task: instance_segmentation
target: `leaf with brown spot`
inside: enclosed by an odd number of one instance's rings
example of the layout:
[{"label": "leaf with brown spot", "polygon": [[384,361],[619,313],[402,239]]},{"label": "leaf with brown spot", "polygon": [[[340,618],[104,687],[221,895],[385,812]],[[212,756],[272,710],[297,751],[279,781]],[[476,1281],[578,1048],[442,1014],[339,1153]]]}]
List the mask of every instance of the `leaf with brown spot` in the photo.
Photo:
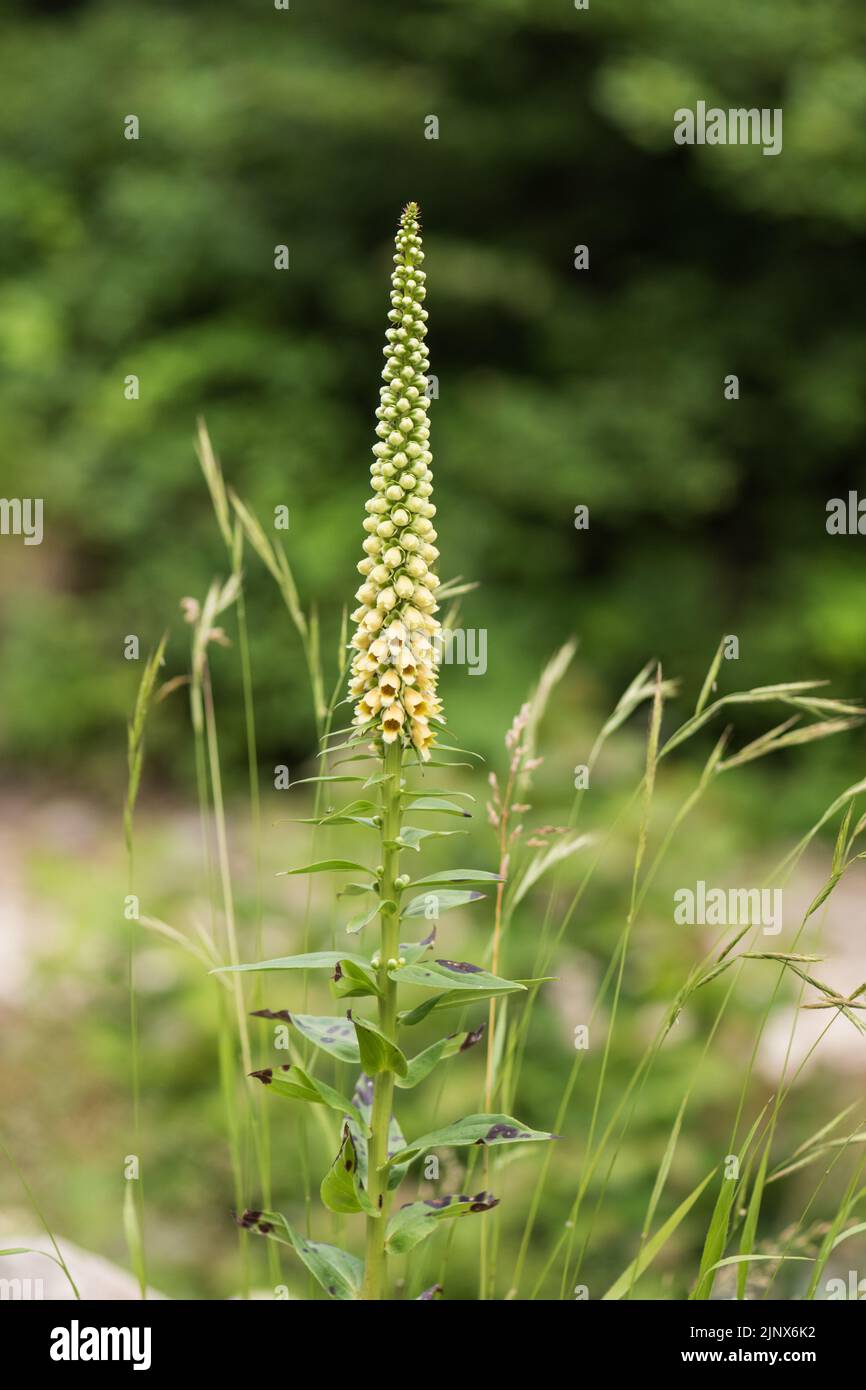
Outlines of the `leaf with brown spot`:
[{"label": "leaf with brown spot", "polygon": [[320,1186],[320,1193],[323,1204],[335,1213],[354,1214],[361,1212],[378,1217],[379,1211],[367,1194],[365,1181],[366,1175],[361,1173],[355,1142],[348,1121],[344,1126],[340,1150]]},{"label": "leaf with brown spot", "polygon": [[405,1254],[434,1232],[441,1221],[490,1210],[498,1204],[498,1200],[484,1191],[473,1196],[453,1195],[406,1204],[394,1213],[388,1224],[386,1239],[386,1249],[392,1254]]},{"label": "leaf with brown spot", "polygon": [[334,1246],[306,1239],[292,1228],[281,1213],[269,1212],[244,1213],[244,1217],[252,1216],[256,1219],[249,1223],[249,1228],[266,1237],[292,1248],[323,1289],[336,1301],[353,1301],[360,1298],[364,1270],[362,1262],[352,1254]]},{"label": "leaf with brown spot", "polygon": [[477,1144],[491,1146],[504,1143],[550,1141],[559,1137],[548,1132],[536,1131],[510,1116],[499,1114],[473,1114],[439,1130],[424,1135],[408,1144],[392,1158],[391,1162],[410,1163],[429,1149],[441,1147],[457,1147]]},{"label": "leaf with brown spot", "polygon": [[424,1080],[439,1063],[467,1050],[479,1041],[484,1031],[484,1023],[474,1032],[470,1032],[453,1034],[439,1040],[409,1060],[406,1076],[396,1078],[396,1085],[402,1089],[410,1089]]},{"label": "leaf with brown spot", "polygon": [[250,1074],[266,1083],[274,1094],[314,1104],[322,1104],[342,1115],[346,1114],[351,1108],[351,1101],[323,1081],[312,1076],[300,1066],[285,1064],[277,1068],[269,1068],[264,1072],[254,1072]]}]

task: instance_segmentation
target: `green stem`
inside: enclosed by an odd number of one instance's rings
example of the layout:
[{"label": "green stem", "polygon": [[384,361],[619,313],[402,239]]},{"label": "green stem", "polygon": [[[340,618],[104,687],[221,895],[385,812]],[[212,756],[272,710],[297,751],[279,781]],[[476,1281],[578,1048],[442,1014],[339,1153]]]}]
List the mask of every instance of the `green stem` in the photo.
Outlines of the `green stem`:
[{"label": "green stem", "polygon": [[[397,959],[399,954],[399,891],[396,885],[399,867],[399,849],[392,847],[401,830],[401,778],[402,750],[398,742],[386,748],[383,764],[386,779],[382,784],[382,814],[381,837],[382,844],[380,893],[383,902],[391,902],[394,906],[382,909],[378,975],[379,997],[379,1027],[392,1042],[397,1040],[397,984],[388,975],[388,962]],[[380,1215],[367,1217],[366,1259],[362,1298],[371,1301],[382,1300],[385,1282],[385,1237],[390,1199],[384,1167],[388,1157],[388,1142],[394,1086],[394,1073],[385,1070],[375,1078],[368,1156],[368,1192]]]},{"label": "green stem", "polygon": [[[209,667],[206,660],[203,665],[201,689],[204,712],[204,724],[217,847],[217,864],[222,893],[227,945],[230,963],[235,967],[240,961],[235,920],[234,903],[228,847],[225,810],[223,798],[216,721]],[[253,1065],[242,985],[236,973],[232,978],[231,990],[244,1075],[249,1076]],[[248,1110],[249,1094],[245,1090],[242,1108],[237,1109],[234,1119],[239,1137],[245,1119],[252,1127],[254,1142],[259,1143],[254,1117]],[[243,1261],[241,1294],[246,1300],[250,1294],[250,1279],[248,1247],[242,1242]],[[235,1174],[236,1192],[245,1192],[247,1186],[243,1170],[243,1163],[236,1148]]]},{"label": "green stem", "polygon": [[[264,959],[261,842],[261,812],[253,682],[244,594],[241,586],[237,600],[237,618],[247,749],[251,823],[255,864],[256,902],[255,925],[255,959]],[[259,1136],[257,1151],[258,1169],[264,1209],[273,1209],[270,1122],[270,1109],[265,1095],[261,1093],[257,1097]],[[266,1243],[269,1276],[273,1286],[281,1281],[279,1245],[270,1239]],[[263,987],[260,975],[255,982],[253,993],[254,1009],[260,1009],[263,1004]],[[259,1064],[265,1066],[264,1048],[258,1047]]]}]

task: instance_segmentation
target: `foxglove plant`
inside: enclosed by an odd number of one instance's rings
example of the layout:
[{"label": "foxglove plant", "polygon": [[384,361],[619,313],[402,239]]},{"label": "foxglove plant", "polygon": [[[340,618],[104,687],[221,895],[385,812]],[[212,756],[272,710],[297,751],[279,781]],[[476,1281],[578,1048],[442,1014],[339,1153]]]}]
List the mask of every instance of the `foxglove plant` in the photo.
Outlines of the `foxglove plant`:
[{"label": "foxglove plant", "polygon": [[[479,885],[501,882],[501,874],[467,868],[420,874],[413,880],[401,867],[401,856],[446,833],[405,823],[407,814],[465,814],[446,789],[410,786],[413,775],[431,764],[431,753],[444,724],[437,688],[438,641],[435,513],[429,444],[424,260],[417,204],[406,206],[397,232],[383,376],[360,572],[349,693],[356,710],[346,739],[347,762],[373,761],[371,774],[327,774],[307,781],[359,784],[359,797],[314,823],[356,826],[379,841],[374,870],[349,860],[326,860],[288,871],[294,874],[358,871],[366,875],[342,893],[369,897],[370,905],[347,925],[352,937],[378,922],[379,946],[368,954],[347,950],[322,951],[226,968],[253,971],[328,971],[334,996],[352,1002],[345,1015],[319,1016],[266,1009],[257,1015],[289,1023],[310,1047],[361,1069],[351,1098],[315,1076],[313,1067],[295,1060],[251,1073],[275,1094],[334,1110],[341,1117],[338,1153],[320,1185],[323,1204],[336,1213],[363,1215],[366,1225],[365,1259],[300,1235],[280,1213],[249,1210],[238,1218],[242,1225],[291,1246],[332,1298],[378,1300],[386,1296],[386,1256],[406,1252],[435,1231],[442,1220],[488,1211],[498,1203],[490,1194],[444,1194],[395,1206],[395,1196],[414,1162],[429,1150],[553,1139],[504,1114],[471,1114],[407,1142],[394,1111],[395,1092],[417,1086],[440,1064],[478,1043],[484,1024],[443,1036],[414,1054],[407,1040],[424,1019],[525,990],[528,982],[505,980],[469,962],[433,956],[436,929],[414,940],[442,912],[480,898]],[[402,1006],[401,990],[420,991],[420,1002]],[[440,744],[436,753],[461,751]]]}]

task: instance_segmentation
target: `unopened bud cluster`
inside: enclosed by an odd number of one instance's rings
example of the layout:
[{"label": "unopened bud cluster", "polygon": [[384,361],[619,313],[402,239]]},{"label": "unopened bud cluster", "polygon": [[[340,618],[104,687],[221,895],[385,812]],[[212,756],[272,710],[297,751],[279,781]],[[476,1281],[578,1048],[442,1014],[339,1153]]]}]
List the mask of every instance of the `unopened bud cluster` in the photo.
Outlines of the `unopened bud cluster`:
[{"label": "unopened bud cluster", "polygon": [[387,744],[414,746],[426,761],[436,732],[430,721],[440,716],[434,638],[439,629],[435,593],[439,583],[433,567],[439,555],[433,523],[431,456],[429,445],[426,338],[425,278],[417,204],[405,208],[395,241],[394,267],[384,367],[371,477],[373,494],[366,506],[364,557],[357,566],[363,580],[355,595],[360,605],[351,616],[357,627],[351,644],[355,651],[351,669],[350,695],[357,700],[354,722]]}]

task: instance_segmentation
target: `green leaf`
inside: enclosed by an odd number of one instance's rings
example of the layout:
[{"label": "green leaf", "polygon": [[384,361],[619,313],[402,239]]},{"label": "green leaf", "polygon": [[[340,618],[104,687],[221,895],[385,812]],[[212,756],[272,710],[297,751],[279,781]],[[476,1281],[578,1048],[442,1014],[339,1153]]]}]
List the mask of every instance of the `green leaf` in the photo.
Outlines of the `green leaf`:
[{"label": "green leaf", "polygon": [[842,1243],[850,1238],[863,1233],[866,1229],[866,1222],[861,1222],[835,1236],[830,1247],[831,1251],[835,1249]]},{"label": "green leaf", "polygon": [[435,927],[422,941],[415,943],[400,943],[399,954],[407,964],[414,964],[432,948],[436,938]]},{"label": "green leaf", "polygon": [[426,800],[439,800],[446,798],[456,797],[474,803],[476,798],[468,792],[445,788],[422,787],[415,790],[405,789],[400,793],[403,798],[420,797]]},{"label": "green leaf", "polygon": [[392,779],[396,774],[392,772],[380,772],[372,774],[364,783],[364,788],[378,786]]},{"label": "green leaf", "polygon": [[379,1213],[367,1194],[364,1183],[361,1179],[356,1148],[348,1121],[344,1127],[340,1149],[331,1167],[322,1182],[320,1188],[321,1200],[328,1209],[336,1213],[351,1214],[362,1212],[377,1217]]},{"label": "green leaf", "polygon": [[[359,824],[378,829],[380,809],[376,803],[365,799],[351,802],[340,808],[336,808],[313,817],[295,818],[293,823],[321,826],[337,826],[351,824]],[[311,867],[308,872],[314,871]]]},{"label": "green leaf", "polygon": [[649,1266],[699,1198],[717,1170],[713,1168],[659,1229],[643,1246],[638,1255],[630,1264],[603,1296],[603,1301],[619,1300],[625,1295],[645,1270]]},{"label": "green leaf", "polygon": [[334,809],[323,816],[323,823],[343,816],[366,816],[379,814],[381,809],[377,803],[369,799],[357,799],[342,807]]},{"label": "green leaf", "polygon": [[[746,1217],[743,1224],[739,1249],[740,1256],[748,1255],[754,1250],[762,1200],[765,1187],[768,1163],[773,1139],[772,1132],[763,1149],[748,1205]],[[737,1300],[745,1300],[748,1275],[748,1262],[744,1260],[737,1272]]]},{"label": "green leaf", "polygon": [[265,1211],[247,1211],[238,1220],[241,1225],[292,1247],[309,1271],[330,1297],[338,1301],[354,1301],[360,1297],[364,1271],[363,1263],[351,1254],[337,1247],[308,1240],[295,1231],[280,1213]]},{"label": "green leaf", "polygon": [[[714,1272],[727,1244],[731,1211],[735,1197],[741,1186],[741,1178],[728,1178],[724,1176],[722,1181],[704,1243],[697,1282],[690,1296],[690,1300],[703,1301],[710,1299],[714,1281]],[[766,1108],[766,1104],[753,1124],[738,1154],[738,1171],[741,1170],[760,1121]]]},{"label": "green leaf", "polygon": [[792,1261],[813,1262],[813,1257],[801,1256],[780,1253],[770,1254],[760,1254],[754,1254],[730,1256],[719,1260],[711,1267],[713,1271],[726,1266],[738,1264],[746,1262],[776,1260],[777,1261]]},{"label": "green leaf", "polygon": [[507,1143],[534,1141],[548,1141],[559,1137],[548,1132],[536,1131],[510,1116],[501,1114],[473,1114],[412,1141],[390,1159],[392,1163],[411,1163],[420,1155],[432,1148],[477,1145],[490,1147]]},{"label": "green leaf", "polygon": [[345,998],[379,996],[379,991],[375,981],[375,975],[369,968],[365,970],[349,961],[343,960],[338,966],[331,984],[331,989],[336,998]]},{"label": "green leaf", "polygon": [[524,989],[534,985],[548,982],[554,977],[542,977],[520,981],[506,982],[504,988],[474,988],[452,989],[432,997],[413,1009],[402,1013],[398,1016],[400,1024],[404,1026],[413,1026],[420,1022],[432,1012],[455,1007],[465,1007],[472,1003],[484,1001],[497,996],[514,993],[514,986]]},{"label": "green leaf", "polygon": [[436,813],[454,815],[466,818],[471,818],[471,813],[454,802],[434,797],[420,797],[409,804],[406,810],[411,811],[422,811],[428,813]]},{"label": "green leaf", "polygon": [[385,841],[385,846],[389,848],[400,848],[409,849],[419,852],[423,841],[429,838],[441,838],[465,834],[469,832],[459,831],[429,830],[410,826],[402,826],[399,837],[396,841]]},{"label": "green leaf", "polygon": [[452,869],[426,875],[422,878],[413,882],[407,886],[415,888],[429,885],[463,883],[497,883],[503,881],[503,876],[494,872],[474,869]]},{"label": "green leaf", "polygon": [[335,871],[361,870],[368,873],[372,872],[364,865],[355,861],[335,859],[322,861],[295,869],[280,871],[276,876],[296,875]]},{"label": "green leaf", "polygon": [[789,1164],[814,1147],[820,1144],[832,1131],[856,1106],[856,1101],[845,1107],[830,1120],[800,1144],[793,1154],[791,1160],[778,1165],[767,1180],[768,1184],[777,1180],[789,1172]]},{"label": "green leaf", "polygon": [[291,1014],[289,1021],[316,1047],[343,1061],[355,1064],[360,1062],[360,1055],[355,1031],[350,1021],[344,1017],[314,1016]]},{"label": "green leaf", "polygon": [[361,775],[339,774],[327,774],[297,780],[290,784],[290,789],[302,785],[326,783],[357,783],[365,781]]},{"label": "green leaf", "polygon": [[356,1031],[362,1069],[367,1075],[373,1077],[383,1072],[393,1072],[402,1077],[407,1076],[408,1064],[406,1058],[398,1046],[386,1037],[385,1033],[375,1024],[352,1014],[351,1019]]},{"label": "green leaf", "polygon": [[404,1076],[396,1078],[396,1085],[403,1089],[413,1088],[426,1078],[439,1062],[471,1048],[479,1042],[484,1033],[484,1023],[477,1030],[453,1034],[437,1041],[408,1061],[408,1067]]},{"label": "green leaf", "polygon": [[462,1195],[450,1195],[406,1204],[393,1214],[389,1222],[386,1237],[386,1248],[389,1253],[405,1254],[434,1232],[439,1221],[460,1217],[474,1213],[490,1211],[499,1201],[484,1191],[473,1197]]},{"label": "green leaf", "polygon": [[416,917],[427,917],[428,907],[435,901],[434,921],[442,913],[484,898],[485,894],[470,890],[459,890],[439,889],[438,891],[425,893],[413,898],[402,911],[401,916],[404,919]]},{"label": "green leaf", "polygon": [[266,960],[261,962],[219,967],[210,972],[211,974],[281,970],[324,969],[335,969],[338,964],[347,960],[361,967],[370,968],[368,960],[362,956],[346,952],[329,951],[331,952],[315,952]]},{"label": "green leaf", "polygon": [[[332,814],[320,817],[308,817],[291,819],[293,824],[312,825],[319,827],[341,826],[353,824],[363,825],[369,828],[379,829],[379,822],[372,817],[353,814]],[[282,871],[283,874],[296,871]]]},{"label": "green leaf", "polygon": [[266,1068],[249,1074],[273,1090],[275,1094],[316,1104],[322,1104],[344,1115],[351,1107],[351,1102],[344,1096],[322,1081],[311,1076],[298,1065],[283,1064],[275,1068]]},{"label": "green leaf", "polygon": [[337,898],[343,897],[358,896],[376,890],[377,885],[372,882],[368,884],[353,882],[346,885],[337,892]]},{"label": "green leaf", "polygon": [[525,986],[517,982],[499,978],[470,963],[440,959],[429,963],[400,966],[388,970],[389,977],[401,983],[429,989],[471,991],[478,997],[525,991]]},{"label": "green leaf", "polygon": [[350,919],[346,926],[346,932],[349,934],[355,934],[359,932],[371,921],[375,918],[385,904],[382,900],[378,900],[372,907]]}]

